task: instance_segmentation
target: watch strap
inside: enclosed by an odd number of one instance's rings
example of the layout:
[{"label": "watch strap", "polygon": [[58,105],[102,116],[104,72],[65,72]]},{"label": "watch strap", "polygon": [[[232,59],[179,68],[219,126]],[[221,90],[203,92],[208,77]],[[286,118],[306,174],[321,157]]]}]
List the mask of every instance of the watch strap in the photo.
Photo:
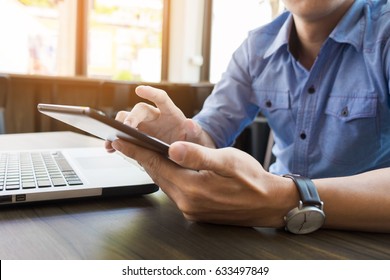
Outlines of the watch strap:
[{"label": "watch strap", "polygon": [[320,208],[322,208],[322,203],[318,194],[316,187],[312,181],[308,178],[304,177],[300,175],[292,174],[286,174],[282,176],[293,180],[299,192],[301,201],[303,205],[315,205],[319,207]]}]

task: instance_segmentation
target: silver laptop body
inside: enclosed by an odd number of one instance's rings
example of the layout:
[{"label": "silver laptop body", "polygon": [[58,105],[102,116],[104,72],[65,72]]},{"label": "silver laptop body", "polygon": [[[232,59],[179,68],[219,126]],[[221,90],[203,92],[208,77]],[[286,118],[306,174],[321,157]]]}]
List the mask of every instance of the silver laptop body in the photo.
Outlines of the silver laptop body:
[{"label": "silver laptop body", "polygon": [[[146,172],[135,161],[117,153],[108,153],[103,147],[71,148],[51,150],[0,151],[0,205],[33,202],[74,198],[125,195],[142,195],[154,192],[158,189]],[[31,166],[38,169],[32,171]]]}]

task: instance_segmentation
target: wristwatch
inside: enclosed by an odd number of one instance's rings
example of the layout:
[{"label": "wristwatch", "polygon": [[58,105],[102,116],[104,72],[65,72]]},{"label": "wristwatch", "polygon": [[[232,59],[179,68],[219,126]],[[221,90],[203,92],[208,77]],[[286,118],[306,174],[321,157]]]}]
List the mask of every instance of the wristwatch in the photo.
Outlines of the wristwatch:
[{"label": "wristwatch", "polygon": [[299,175],[293,174],[287,174],[282,176],[293,180],[295,184],[298,189],[300,196],[299,206],[295,208],[288,212],[288,214],[284,217],[286,224],[285,229],[291,233],[300,234],[305,234],[313,232],[321,228],[324,223],[325,219],[325,214],[323,210],[323,202],[321,201],[316,188],[313,182],[308,178]]}]

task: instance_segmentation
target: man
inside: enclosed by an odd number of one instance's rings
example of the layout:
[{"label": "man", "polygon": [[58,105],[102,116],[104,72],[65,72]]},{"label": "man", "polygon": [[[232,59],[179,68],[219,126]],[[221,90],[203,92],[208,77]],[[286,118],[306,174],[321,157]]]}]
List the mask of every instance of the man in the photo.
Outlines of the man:
[{"label": "man", "polygon": [[[119,112],[117,119],[171,144],[168,159],[158,154],[120,140],[107,145],[109,151],[118,150],[138,161],[189,220],[249,226],[285,228],[295,233],[309,233],[321,227],[355,230],[390,232],[390,19],[390,5],[387,0],[370,1],[366,0],[283,0],[287,11],[268,25],[253,31],[233,55],[230,65],[211,96],[207,99],[201,112],[193,119],[187,119],[162,90],[142,86],[136,89],[137,95],[153,102],[155,107],[143,103],[137,104],[131,112]],[[253,158],[238,149],[227,148],[259,112],[265,115],[274,133],[275,141],[274,153],[277,159],[268,172]]]}]

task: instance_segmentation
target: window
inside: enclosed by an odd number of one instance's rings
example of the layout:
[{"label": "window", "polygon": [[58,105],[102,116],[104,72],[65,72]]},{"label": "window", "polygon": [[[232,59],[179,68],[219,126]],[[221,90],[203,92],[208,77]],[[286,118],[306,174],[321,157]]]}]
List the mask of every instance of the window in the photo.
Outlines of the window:
[{"label": "window", "polygon": [[[160,81],[161,76],[164,0],[88,0],[84,1],[70,0],[1,0],[0,5],[0,34],[4,39],[0,45],[0,72],[27,74],[58,75],[72,76],[78,74],[77,65],[81,63],[86,70],[82,75],[107,79],[147,81]],[[76,47],[81,41],[86,42],[84,50]],[[79,30],[87,30],[84,34]]]},{"label": "window", "polygon": [[[28,74],[38,74],[53,75],[57,73],[57,62],[56,58],[57,44],[57,40],[59,32],[59,24],[58,1],[26,1],[4,0],[0,2],[0,32],[2,39],[0,46],[0,72],[6,72]],[[32,2],[36,2],[33,6]]]},{"label": "window", "polygon": [[81,76],[106,79],[153,82],[166,81],[179,82],[218,81],[225,70],[231,55],[247,35],[248,31],[270,21],[283,8],[279,0],[93,0],[0,0],[0,35],[5,38],[0,45],[0,72],[39,75],[68,76]]},{"label": "window", "polygon": [[160,81],[161,75],[162,37],[163,5],[163,0],[93,0],[90,11],[88,31],[89,44],[88,47],[88,76],[96,77],[111,78],[118,80]]}]

